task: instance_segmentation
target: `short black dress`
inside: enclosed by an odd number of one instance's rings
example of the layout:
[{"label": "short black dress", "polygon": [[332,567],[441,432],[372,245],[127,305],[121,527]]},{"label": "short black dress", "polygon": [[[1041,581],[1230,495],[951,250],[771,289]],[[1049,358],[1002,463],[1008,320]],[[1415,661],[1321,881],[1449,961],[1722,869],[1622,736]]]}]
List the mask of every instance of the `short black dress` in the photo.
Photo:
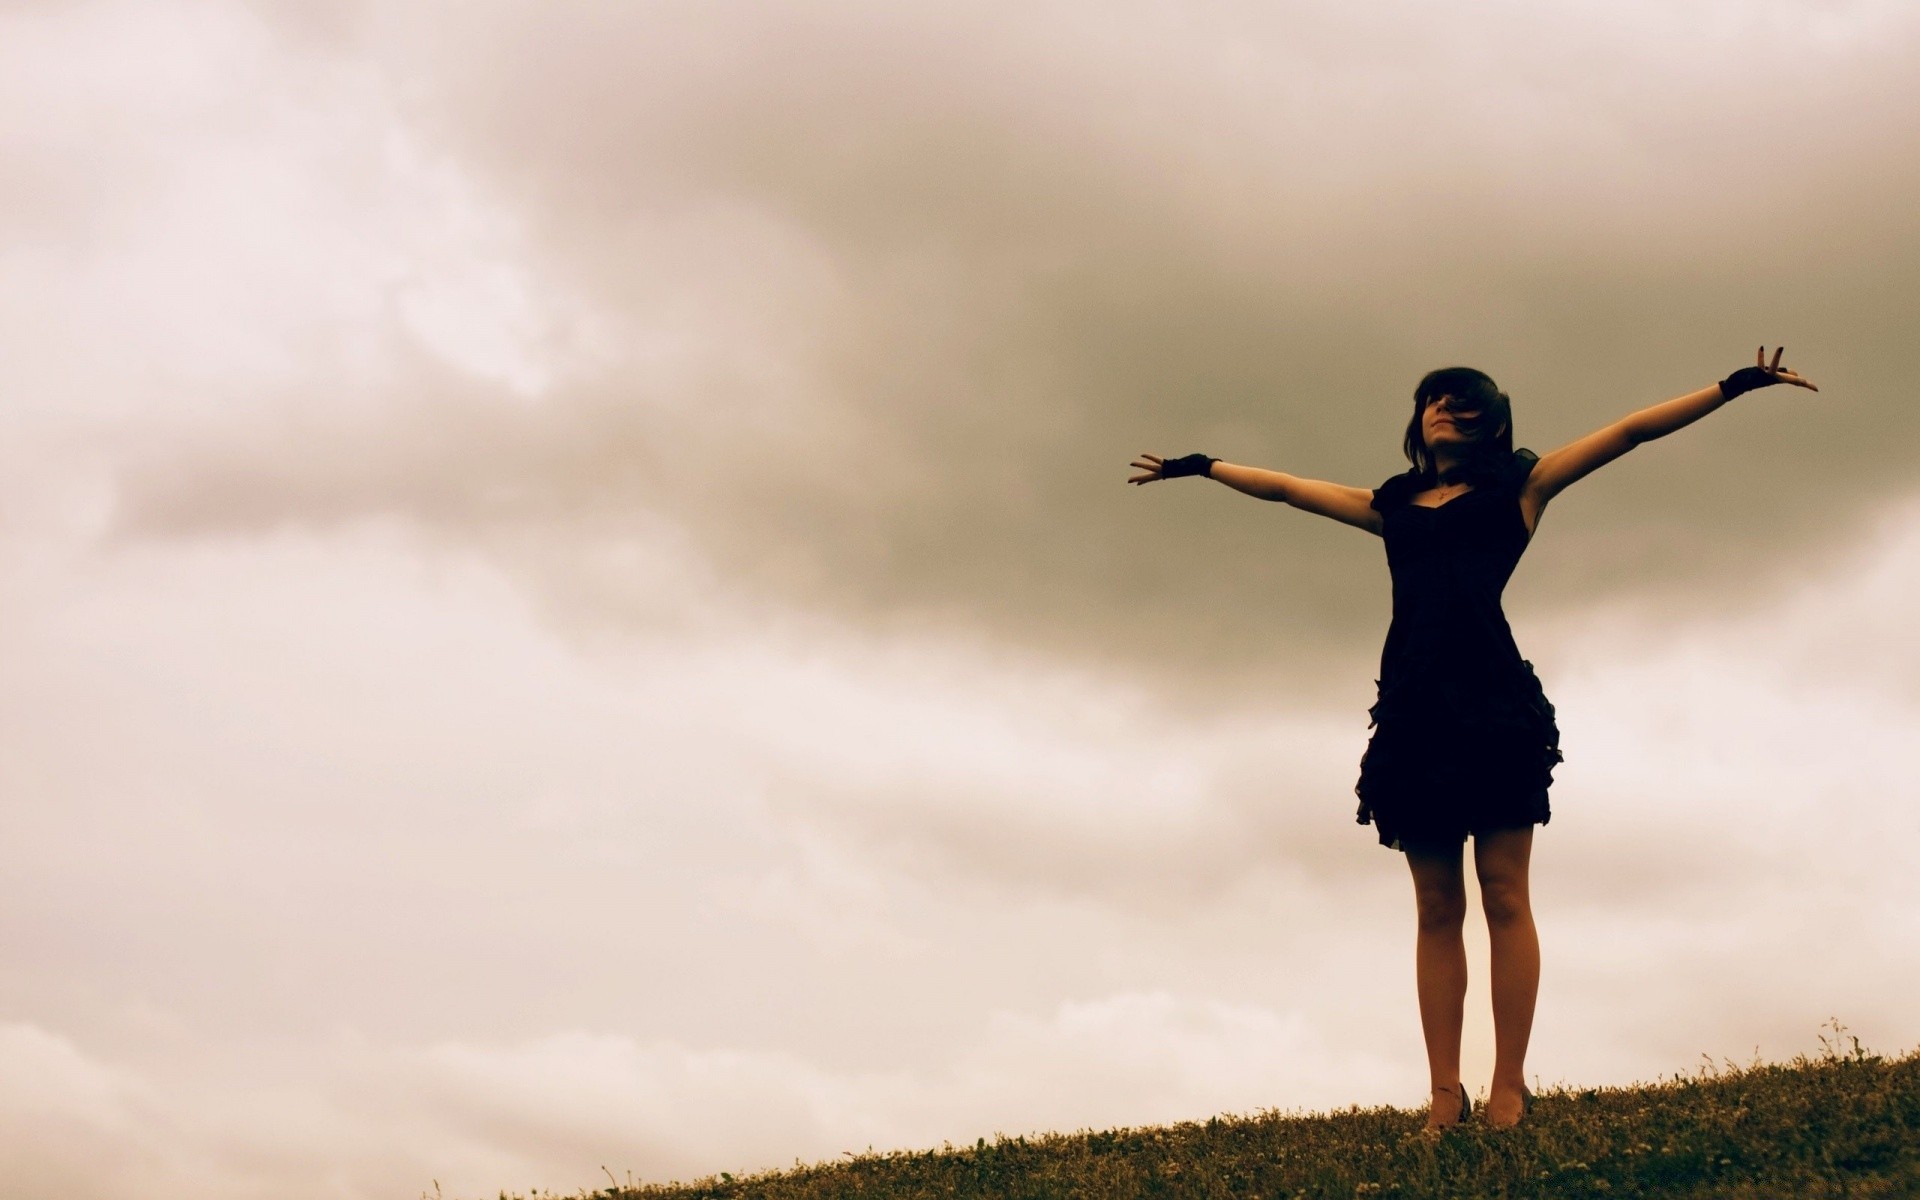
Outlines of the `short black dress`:
[{"label": "short black dress", "polygon": [[1434,508],[1413,504],[1410,498],[1430,484],[1409,470],[1376,488],[1371,505],[1383,515],[1382,533],[1392,580],[1392,618],[1382,653],[1376,703],[1370,710],[1372,734],[1360,765],[1357,822],[1376,826],[1380,843],[1391,848],[1459,846],[1469,834],[1548,823],[1551,771],[1562,758],[1555,715],[1530,662],[1522,659],[1500,604],[1502,592],[1530,539],[1519,505],[1520,491],[1538,456],[1518,449],[1507,462],[1482,473],[1469,490]]}]

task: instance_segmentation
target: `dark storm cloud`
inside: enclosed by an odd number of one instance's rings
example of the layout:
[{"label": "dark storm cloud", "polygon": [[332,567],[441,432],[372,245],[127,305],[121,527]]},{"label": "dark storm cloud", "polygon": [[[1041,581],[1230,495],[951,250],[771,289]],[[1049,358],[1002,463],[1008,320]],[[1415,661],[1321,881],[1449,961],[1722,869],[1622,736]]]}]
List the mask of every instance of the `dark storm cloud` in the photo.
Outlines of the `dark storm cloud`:
[{"label": "dark storm cloud", "polygon": [[281,25],[287,37],[379,60],[416,136],[477,180],[524,225],[537,275],[603,316],[617,345],[607,370],[526,408],[423,364],[389,424],[306,433],[274,448],[235,440],[130,472],[122,509],[130,526],[182,530],[393,511],[462,532],[529,520],[590,542],[642,507],[687,521],[725,574],[747,588],[856,615],[860,621],[970,624],[1065,655],[1127,661],[1193,688],[1293,686],[1371,657],[1385,619],[1384,566],[1373,538],[1197,481],[1125,487],[1134,454],[1193,451],[1369,487],[1396,470],[1407,395],[1425,369],[1459,361],[1486,368],[1515,397],[1519,442],[1542,451],[1646,404],[1706,385],[1776,342],[1823,393],[1762,393],[1618,464],[1557,502],[1515,587],[1547,609],[1645,587],[1698,606],[1742,600],[1822,546],[1846,542],[1862,513],[1910,478],[1905,452],[1920,423],[1901,393],[1899,360],[1920,268],[1910,136],[1920,104],[1906,77],[1920,22],[1867,9],[1763,8],[1736,20],[1703,5],[1581,12],[1494,8],[1469,21],[1418,6],[1190,12],[1173,8],[604,5],[328,11]]}]

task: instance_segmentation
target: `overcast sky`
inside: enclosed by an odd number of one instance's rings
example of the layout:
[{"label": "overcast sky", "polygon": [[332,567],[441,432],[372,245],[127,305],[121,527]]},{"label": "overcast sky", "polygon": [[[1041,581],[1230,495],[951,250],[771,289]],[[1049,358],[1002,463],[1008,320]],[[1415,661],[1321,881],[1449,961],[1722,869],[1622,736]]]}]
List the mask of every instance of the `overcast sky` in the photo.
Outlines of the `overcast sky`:
[{"label": "overcast sky", "polygon": [[[1809,1053],[1830,1016],[1885,1054],[1920,1044],[1920,800],[1905,753],[1920,723],[1920,501],[1910,343],[1920,314],[1919,10],[1901,0],[1419,3],[364,3],[11,0],[0,15],[0,1179],[25,1199],[465,1196],[748,1171],[878,1149],[1297,1108],[1425,1103],[1408,872],[1353,816],[1389,583],[1377,538],[1200,480],[1126,487],[1134,455],[1196,452],[1369,488],[1396,473],[1413,384],[1435,366],[1476,365],[1513,396],[1518,443],[1542,453],[1637,408],[1707,386],[1771,346],[1821,388],[1760,391],[1586,480],[1554,503],[1506,595],[1517,637],[1558,707],[1565,754],[1533,860],[1544,969],[1529,1071],[1537,1086],[1626,1084],[1729,1059]],[[1466,1083],[1483,1092],[1492,1060],[1483,927],[1472,924]]]}]

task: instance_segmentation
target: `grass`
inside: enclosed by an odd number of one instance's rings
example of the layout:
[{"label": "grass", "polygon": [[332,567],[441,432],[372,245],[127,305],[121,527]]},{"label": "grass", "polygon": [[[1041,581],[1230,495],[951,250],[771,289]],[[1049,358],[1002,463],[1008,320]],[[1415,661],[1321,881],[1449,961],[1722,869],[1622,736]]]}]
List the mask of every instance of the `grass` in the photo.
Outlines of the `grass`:
[{"label": "grass", "polygon": [[1473,1122],[1430,1144],[1415,1136],[1425,1111],[1382,1107],[1308,1115],[1269,1113],[1160,1127],[978,1140],[972,1147],[875,1153],[737,1178],[726,1174],[687,1183],[616,1186],[583,1196],[590,1200],[818,1200],[859,1197],[889,1200],[966,1197],[1102,1200],[1126,1197],[1265,1198],[1269,1200],[1544,1197],[1657,1197],[1684,1200],[1920,1197],[1920,1049],[1892,1061],[1865,1051],[1836,1020],[1820,1038],[1823,1053],[1784,1064],[1705,1064],[1692,1074],[1628,1088],[1544,1090],[1521,1128],[1494,1133]]}]

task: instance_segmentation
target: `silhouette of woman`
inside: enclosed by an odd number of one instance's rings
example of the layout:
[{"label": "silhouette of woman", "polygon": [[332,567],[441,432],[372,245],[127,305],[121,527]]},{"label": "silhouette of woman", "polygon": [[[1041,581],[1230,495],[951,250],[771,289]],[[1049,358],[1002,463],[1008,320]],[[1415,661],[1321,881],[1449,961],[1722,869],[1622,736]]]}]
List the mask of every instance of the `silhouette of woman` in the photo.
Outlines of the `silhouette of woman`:
[{"label": "silhouette of woman", "polygon": [[1534,825],[1548,823],[1551,771],[1561,757],[1553,707],[1512,639],[1500,595],[1549,502],[1564,489],[1640,444],[1665,436],[1755,388],[1784,383],[1818,390],[1760,348],[1755,366],[1740,368],[1718,384],[1648,407],[1547,454],[1513,449],[1510,401],[1483,372],[1461,366],[1435,370],[1420,380],[1402,446],[1412,468],[1369,491],[1193,455],[1168,460],[1146,453],[1132,463],[1134,485],[1191,475],[1209,477],[1256,498],[1282,502],[1382,536],[1392,581],[1392,617],[1384,645],[1369,743],[1359,765],[1357,821],[1374,824],[1380,844],[1404,852],[1413,880],[1417,910],[1416,983],[1432,1089],[1426,1132],[1434,1135],[1471,1115],[1459,1068],[1465,989],[1463,847],[1470,835],[1490,940],[1490,975],[1497,1054],[1482,1119],[1492,1129],[1517,1125],[1532,1101],[1522,1071],[1537,995],[1539,948],[1529,900],[1528,871]]}]

